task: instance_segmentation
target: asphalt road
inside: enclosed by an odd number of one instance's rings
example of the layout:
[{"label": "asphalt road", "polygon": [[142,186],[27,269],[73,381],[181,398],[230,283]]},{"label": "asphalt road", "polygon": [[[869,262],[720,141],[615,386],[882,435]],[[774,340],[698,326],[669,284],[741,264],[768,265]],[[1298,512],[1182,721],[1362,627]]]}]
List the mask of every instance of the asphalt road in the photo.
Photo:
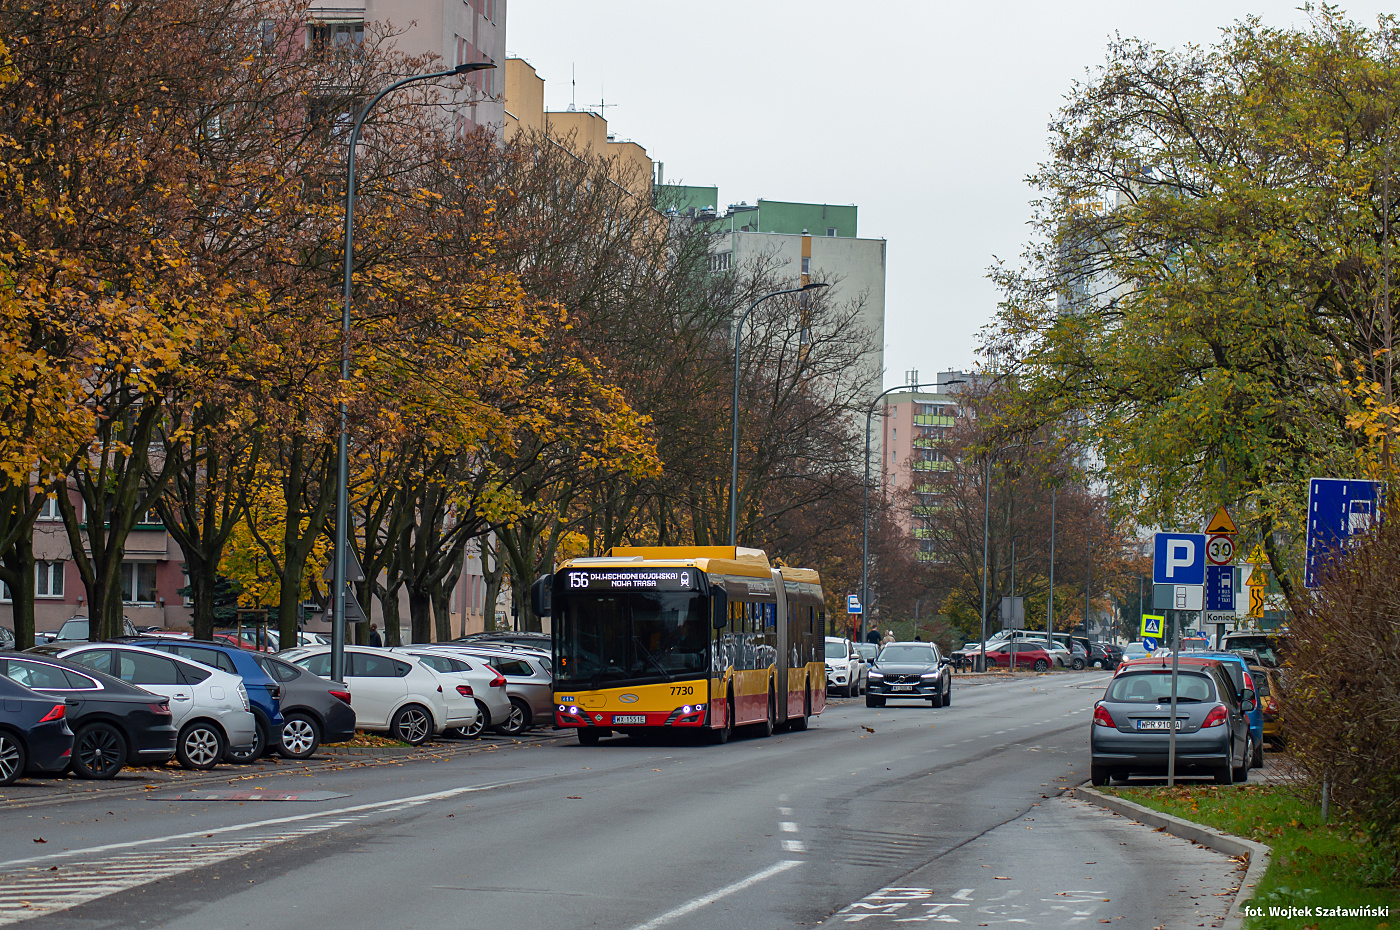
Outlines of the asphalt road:
[{"label": "asphalt road", "polygon": [[[1232,862],[1058,795],[1086,778],[1088,717],[1107,676],[1089,672],[974,684],[957,680],[951,708],[912,704],[871,710],[860,701],[834,702],[807,732],[736,738],[725,746],[616,738],[589,749],[563,739],[394,765],[278,774],[237,782],[242,799],[206,799],[229,784],[163,787],[141,794],[84,794],[58,805],[6,809],[0,824],[0,924],[24,921],[26,928],[443,928],[712,930],[957,921],[966,925],[1074,926],[1108,920],[1116,927],[1209,926],[1227,909]],[[287,795],[320,800],[252,800]]]}]

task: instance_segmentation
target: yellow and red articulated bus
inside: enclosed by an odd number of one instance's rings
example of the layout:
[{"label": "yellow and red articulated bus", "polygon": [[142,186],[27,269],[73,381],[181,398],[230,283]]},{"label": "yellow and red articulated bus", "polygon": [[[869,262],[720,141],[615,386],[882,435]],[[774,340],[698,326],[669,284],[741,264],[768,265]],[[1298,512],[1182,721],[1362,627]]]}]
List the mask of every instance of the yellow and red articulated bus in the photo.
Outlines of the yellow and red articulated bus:
[{"label": "yellow and red articulated bus", "polygon": [[825,610],[819,575],[812,569],[773,568],[763,551],[738,547],[616,547],[603,557],[575,559],[536,581],[531,595],[536,612],[552,618],[556,723],[577,729],[580,742],[588,746],[611,734],[659,729],[694,730],[724,743],[736,726],[754,725],[765,735],[780,726],[805,730],[808,719],[824,710],[826,687],[824,658]]}]

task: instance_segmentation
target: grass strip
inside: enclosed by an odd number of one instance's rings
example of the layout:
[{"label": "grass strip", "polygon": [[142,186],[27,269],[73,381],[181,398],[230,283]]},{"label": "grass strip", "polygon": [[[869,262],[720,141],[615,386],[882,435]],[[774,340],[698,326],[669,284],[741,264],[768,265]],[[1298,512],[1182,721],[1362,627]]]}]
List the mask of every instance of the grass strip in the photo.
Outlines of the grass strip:
[{"label": "grass strip", "polygon": [[[1375,886],[1367,880],[1376,872],[1368,840],[1355,824],[1334,818],[1322,825],[1317,807],[1301,801],[1290,787],[1274,785],[1226,787],[1192,786],[1170,788],[1122,788],[1100,789],[1149,808],[1268,845],[1274,850],[1271,863],[1249,906],[1263,913],[1246,919],[1245,926],[1253,930],[1347,930],[1351,928],[1400,929],[1400,888]],[[1379,916],[1336,916],[1326,909],[1368,908],[1388,910]]]}]

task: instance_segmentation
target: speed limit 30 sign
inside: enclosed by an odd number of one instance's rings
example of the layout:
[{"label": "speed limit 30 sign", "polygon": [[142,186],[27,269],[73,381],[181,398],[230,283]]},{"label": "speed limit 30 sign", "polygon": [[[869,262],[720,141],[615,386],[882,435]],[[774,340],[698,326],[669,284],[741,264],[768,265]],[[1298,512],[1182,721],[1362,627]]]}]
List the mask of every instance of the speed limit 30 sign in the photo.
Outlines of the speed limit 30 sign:
[{"label": "speed limit 30 sign", "polygon": [[1208,540],[1206,546],[1206,554],[1209,561],[1216,565],[1225,565],[1233,562],[1235,550],[1233,539],[1227,535],[1213,535]]}]

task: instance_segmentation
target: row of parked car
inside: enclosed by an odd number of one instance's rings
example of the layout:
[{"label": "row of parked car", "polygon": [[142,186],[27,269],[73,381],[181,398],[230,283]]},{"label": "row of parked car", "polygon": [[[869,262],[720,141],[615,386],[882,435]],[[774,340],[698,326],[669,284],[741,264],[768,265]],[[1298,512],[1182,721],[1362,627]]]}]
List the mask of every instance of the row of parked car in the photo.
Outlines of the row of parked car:
[{"label": "row of parked car", "polygon": [[[1176,732],[1174,773],[1181,775],[1207,775],[1223,786],[1246,780],[1249,769],[1264,765],[1263,747],[1266,740],[1277,743],[1277,669],[1264,667],[1257,655],[1248,651],[1183,650],[1174,659],[1168,654],[1128,659],[1122,663],[1094,710],[1090,736],[1092,784],[1105,785],[1114,780],[1124,781],[1134,774],[1160,776],[1167,772],[1171,729]],[[1174,660],[1177,670],[1175,718],[1171,711],[1171,674]]]},{"label": "row of parked car", "polygon": [[316,642],[273,654],[228,641],[142,635],[105,642],[49,643],[25,652],[0,652],[0,784],[7,784],[27,772],[70,771],[85,778],[112,779],[124,766],[162,763],[174,758],[187,769],[205,770],[223,762],[249,763],[272,751],[292,760],[310,757],[322,743],[348,741],[358,729],[384,733],[413,746],[445,734],[470,739],[490,729],[513,736],[552,718],[552,673],[546,637],[511,643],[479,635],[451,643],[387,648],[346,646],[344,682],[330,680],[330,646]]}]

